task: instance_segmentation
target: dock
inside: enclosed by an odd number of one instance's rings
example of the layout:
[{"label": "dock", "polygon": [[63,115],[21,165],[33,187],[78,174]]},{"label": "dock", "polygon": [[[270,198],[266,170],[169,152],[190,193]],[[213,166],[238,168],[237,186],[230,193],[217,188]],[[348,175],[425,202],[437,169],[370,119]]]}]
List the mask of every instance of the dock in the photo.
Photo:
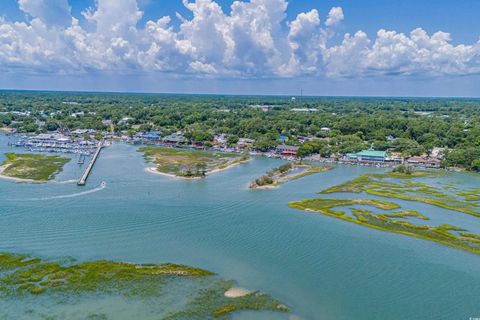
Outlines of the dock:
[{"label": "dock", "polygon": [[88,164],[83,174],[77,184],[79,186],[84,186],[86,183],[88,177],[100,153],[100,152],[104,145],[104,142],[102,141],[98,143],[97,148],[91,159]]}]

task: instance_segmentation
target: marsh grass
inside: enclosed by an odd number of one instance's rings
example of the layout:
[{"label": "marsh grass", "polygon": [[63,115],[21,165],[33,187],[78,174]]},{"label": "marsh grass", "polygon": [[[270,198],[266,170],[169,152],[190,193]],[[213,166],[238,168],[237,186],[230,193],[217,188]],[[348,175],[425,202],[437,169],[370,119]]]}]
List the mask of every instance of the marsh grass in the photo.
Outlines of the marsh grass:
[{"label": "marsh grass", "polygon": [[14,178],[37,181],[47,181],[53,179],[57,174],[63,170],[63,166],[72,159],[58,156],[34,154],[24,154],[6,153],[7,160],[2,164],[7,168],[3,171],[3,175]]},{"label": "marsh grass", "polygon": [[88,294],[92,296],[107,294],[122,295],[127,298],[154,299],[166,294],[165,290],[172,290],[176,285],[181,286],[186,284],[183,280],[194,281],[202,287],[192,287],[193,292],[186,294],[186,303],[181,309],[170,313],[166,319],[227,319],[234,311],[245,310],[258,311],[262,310],[275,311],[289,311],[280,302],[265,294],[256,292],[242,297],[232,298],[225,297],[225,292],[234,286],[233,282],[220,279],[211,272],[201,269],[187,266],[172,264],[135,264],[122,262],[104,261],[98,261],[75,263],[64,265],[56,262],[44,261],[26,256],[4,253],[0,253],[0,297],[20,299],[26,296],[34,297],[41,295],[53,294],[52,298],[57,296],[66,297],[84,296]]},{"label": "marsh grass", "polygon": [[[329,166],[318,166],[304,163],[300,162],[290,162],[280,166],[268,172],[263,176],[251,182],[250,188],[255,189],[266,187],[276,187],[289,181],[300,179],[307,176],[331,170],[335,167]],[[295,174],[295,170],[298,170],[299,172]]]},{"label": "marsh grass", "polygon": [[[368,210],[363,210],[350,207],[353,217],[346,215],[344,211],[332,210],[336,207],[342,207],[356,205],[369,205],[384,210],[391,210],[399,208],[397,204],[383,201],[366,199],[310,199],[296,202],[289,203],[290,207],[302,210],[318,212],[333,217],[364,226],[384,231],[396,233],[432,241],[477,254],[480,254],[480,236],[464,232],[466,230],[450,225],[445,224],[438,226],[418,225],[412,224],[410,221],[402,220],[408,217],[414,217],[423,220],[428,220],[427,217],[413,210],[406,210],[394,213],[379,214],[375,214]],[[459,236],[450,232],[459,232]]]},{"label": "marsh grass", "polygon": [[[421,202],[442,208],[469,214],[473,216],[480,217],[480,206],[475,200],[478,195],[475,191],[458,193],[458,195],[464,197],[464,199],[445,192],[441,189],[437,188],[418,182],[414,182],[403,176],[397,178],[401,180],[398,183],[387,180],[387,178],[392,178],[392,172],[385,174],[364,174],[357,178],[342,184],[327,189],[320,192],[320,194],[345,193],[365,193],[376,196],[388,198],[394,198],[409,201]],[[430,172],[426,171],[425,175]]]},{"label": "marsh grass", "polygon": [[156,169],[160,172],[168,174],[172,174],[181,177],[203,177],[207,174],[215,170],[221,170],[240,162],[248,160],[244,156],[231,153],[211,152],[205,151],[180,149],[160,147],[144,147],[137,151],[144,153],[145,160],[154,162],[157,166]]}]

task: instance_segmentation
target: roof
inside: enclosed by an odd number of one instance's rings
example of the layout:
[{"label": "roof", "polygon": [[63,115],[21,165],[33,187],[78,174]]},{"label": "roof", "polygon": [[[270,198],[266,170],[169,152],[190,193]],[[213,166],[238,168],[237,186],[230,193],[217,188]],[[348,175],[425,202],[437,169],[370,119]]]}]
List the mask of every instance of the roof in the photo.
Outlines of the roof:
[{"label": "roof", "polygon": [[441,160],[433,158],[425,158],[417,156],[414,156],[407,159],[408,164],[409,163],[441,163]]},{"label": "roof", "polygon": [[385,158],[387,156],[387,152],[385,151],[368,150],[364,150],[362,151],[357,153],[356,156],[359,157],[381,157]]},{"label": "roof", "polygon": [[277,150],[282,151],[296,151],[294,152],[298,151],[299,147],[295,146],[281,145],[280,145],[276,147]]}]

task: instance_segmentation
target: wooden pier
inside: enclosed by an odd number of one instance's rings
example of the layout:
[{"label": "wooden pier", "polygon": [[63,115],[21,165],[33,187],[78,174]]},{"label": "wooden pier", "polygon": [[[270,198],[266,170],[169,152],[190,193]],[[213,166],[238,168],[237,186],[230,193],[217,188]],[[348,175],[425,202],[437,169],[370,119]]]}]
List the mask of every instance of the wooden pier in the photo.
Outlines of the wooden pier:
[{"label": "wooden pier", "polygon": [[89,162],[83,174],[77,184],[77,185],[82,186],[84,186],[86,183],[88,177],[100,153],[100,152],[104,145],[104,142],[102,141],[100,142],[99,142],[96,150],[93,156]]}]

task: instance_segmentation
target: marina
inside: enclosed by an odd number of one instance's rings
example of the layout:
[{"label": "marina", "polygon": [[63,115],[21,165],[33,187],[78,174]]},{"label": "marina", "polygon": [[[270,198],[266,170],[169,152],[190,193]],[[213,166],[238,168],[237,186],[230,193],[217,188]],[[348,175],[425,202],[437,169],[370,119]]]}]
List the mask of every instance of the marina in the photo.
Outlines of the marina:
[{"label": "marina", "polygon": [[88,156],[94,153],[96,149],[96,141],[79,138],[73,138],[60,134],[40,134],[33,136],[14,136],[16,141],[9,143],[14,146],[23,148],[31,152],[40,152],[63,153],[76,154]]}]

